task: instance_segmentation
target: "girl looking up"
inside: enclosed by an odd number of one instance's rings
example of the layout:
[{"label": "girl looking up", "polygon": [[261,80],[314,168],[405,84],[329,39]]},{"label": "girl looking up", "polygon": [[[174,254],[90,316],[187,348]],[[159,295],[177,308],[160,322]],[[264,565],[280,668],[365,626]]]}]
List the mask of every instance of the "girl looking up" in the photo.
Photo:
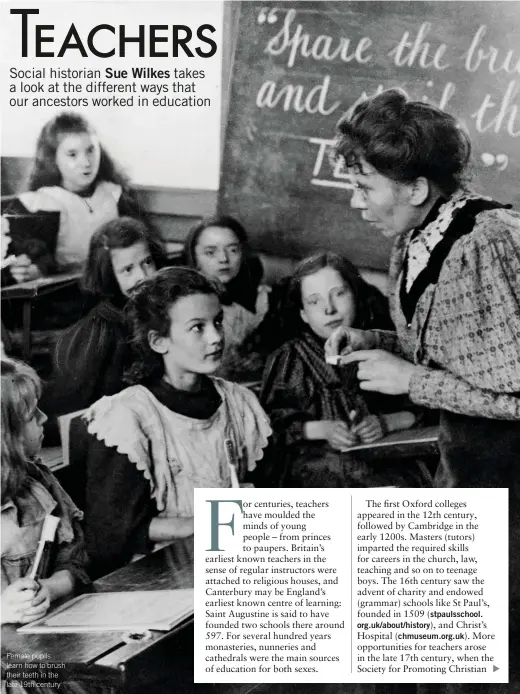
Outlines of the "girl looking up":
[{"label": "girl looking up", "polygon": [[[27,623],[44,616],[52,602],[73,592],[77,584],[89,583],[85,568],[87,560],[80,523],[82,515],[49,470],[39,462],[45,416],[38,407],[41,385],[38,377],[32,368],[20,362],[1,360],[2,402],[2,472],[1,599],[2,623]],[[47,573],[38,581],[28,577],[33,563],[44,520],[47,514],[57,516],[59,520],[54,550]]]},{"label": "girl looking up", "polygon": [[253,393],[241,386],[213,376],[221,365],[224,347],[223,314],[215,286],[195,270],[184,268],[167,268],[141,283],[129,299],[128,311],[132,328],[135,360],[129,372],[132,386],[111,397],[104,397],[92,406],[84,416],[88,429],[86,503],[86,537],[94,575],[105,573],[129,561],[133,555],[150,552],[155,544],[191,534],[193,530],[193,488],[198,487],[230,487],[244,481],[262,457],[271,430],[266,416]]},{"label": "girl looking up", "polygon": [[11,267],[11,274],[18,283],[57,271],[74,271],[82,267],[87,257],[90,239],[97,228],[103,223],[124,215],[135,217],[142,216],[137,203],[129,194],[127,181],[106,151],[101,145],[93,128],[84,117],[78,114],[65,112],[57,115],[44,126],[37,140],[36,151],[29,179],[29,192],[23,193],[6,210],[7,214],[47,212],[59,212],[59,228],[54,258],[48,249],[35,258],[20,255]]},{"label": "girl looking up", "polygon": [[206,219],[199,223],[190,233],[185,243],[184,258],[186,265],[197,269],[206,277],[216,283],[220,289],[220,299],[223,309],[223,323],[226,346],[221,372],[228,377],[238,378],[258,370],[263,365],[256,354],[245,354],[241,348],[247,340],[260,325],[269,308],[269,288],[261,283],[263,270],[260,259],[252,254],[244,227],[232,217],[221,216]]},{"label": "girl looking up", "polygon": [[326,339],[340,326],[365,326],[385,323],[382,295],[364,282],[357,270],[349,261],[333,253],[318,253],[301,262],[291,280],[290,294],[300,318],[300,334],[284,345],[271,356],[265,369],[260,400],[271,418],[273,426],[288,456],[289,486],[318,487],[381,486],[417,486],[428,482],[429,472],[415,464],[386,462],[376,467],[356,460],[347,451],[353,445],[375,442],[388,432],[411,427],[415,422],[415,414],[392,401],[372,403],[370,408],[359,390],[354,370],[338,368],[326,363],[324,349]]},{"label": "girl looking up", "polygon": [[92,237],[81,286],[83,291],[95,304],[89,314],[63,333],[56,346],[53,383],[45,401],[49,403],[47,409],[58,415],[84,409],[103,396],[115,394],[123,388],[123,372],[130,364],[129,332],[126,328],[123,310],[132,289],[141,281],[151,277],[166,264],[166,258],[160,241],[152,230],[148,229],[141,221],[127,217],[123,217],[104,223]]}]

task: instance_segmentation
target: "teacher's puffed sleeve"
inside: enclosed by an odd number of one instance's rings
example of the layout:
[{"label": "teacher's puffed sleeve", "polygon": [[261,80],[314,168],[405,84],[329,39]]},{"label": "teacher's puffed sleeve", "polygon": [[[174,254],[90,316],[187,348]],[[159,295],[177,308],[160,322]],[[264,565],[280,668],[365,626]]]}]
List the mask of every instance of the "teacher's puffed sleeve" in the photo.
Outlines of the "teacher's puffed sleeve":
[{"label": "teacher's puffed sleeve", "polygon": [[474,230],[455,245],[445,262],[439,278],[435,299],[435,329],[440,331],[440,342],[444,345],[441,368],[416,367],[410,383],[410,396],[413,402],[432,408],[439,408],[466,415],[511,420],[520,419],[520,216],[501,210],[479,214]]}]

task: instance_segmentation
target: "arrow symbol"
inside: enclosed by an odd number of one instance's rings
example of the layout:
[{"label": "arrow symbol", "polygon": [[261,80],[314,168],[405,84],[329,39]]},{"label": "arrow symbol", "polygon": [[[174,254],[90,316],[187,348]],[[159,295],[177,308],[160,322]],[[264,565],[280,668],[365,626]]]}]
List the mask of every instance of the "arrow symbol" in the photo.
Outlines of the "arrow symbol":
[{"label": "arrow symbol", "polygon": [[497,666],[493,665],[493,672],[495,672],[499,670],[499,668]]}]

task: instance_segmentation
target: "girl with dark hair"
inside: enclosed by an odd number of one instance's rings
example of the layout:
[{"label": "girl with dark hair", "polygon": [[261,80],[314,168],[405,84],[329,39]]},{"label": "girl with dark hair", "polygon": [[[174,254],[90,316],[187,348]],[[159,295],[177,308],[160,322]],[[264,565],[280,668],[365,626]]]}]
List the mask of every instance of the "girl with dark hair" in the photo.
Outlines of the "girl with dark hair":
[{"label": "girl with dark hair", "polygon": [[253,393],[241,386],[213,376],[221,364],[224,349],[223,316],[215,286],[199,273],[189,268],[167,268],[140,284],[132,294],[128,306],[135,360],[127,376],[133,385],[116,395],[102,398],[84,415],[88,433],[85,517],[87,544],[94,574],[105,573],[129,561],[133,555],[147,553],[157,544],[193,533],[193,488],[198,487],[235,487],[255,470],[257,463],[263,456],[271,430],[266,416]]},{"label": "girl with dark hair", "polygon": [[260,259],[252,253],[244,227],[234,218],[227,216],[219,216],[205,219],[192,229],[185,242],[184,255],[185,264],[198,270],[205,276],[216,283],[220,290],[219,294],[224,313],[223,321],[226,347],[221,373],[227,377],[236,378],[256,372],[262,367],[262,361],[258,355],[241,349],[248,339],[261,324],[269,309],[269,288],[261,283],[263,271]]},{"label": "girl with dark hair", "polygon": [[300,262],[292,278],[289,291],[294,313],[298,315],[300,328],[296,337],[285,344],[271,356],[265,369],[260,399],[271,418],[273,427],[289,459],[290,479],[286,482],[290,486],[320,487],[381,486],[419,486],[429,483],[429,473],[423,465],[386,462],[378,466],[363,464],[347,452],[356,444],[378,441],[386,432],[410,428],[417,418],[410,408],[403,409],[402,402],[386,402],[382,413],[372,414],[358,387],[353,369],[337,368],[325,361],[325,341],[338,326],[355,327],[388,326],[389,321],[383,296],[361,278],[358,271],[347,259],[332,253],[318,253]]},{"label": "girl with dark hair", "polygon": [[152,230],[148,229],[141,221],[127,217],[122,217],[105,223],[92,236],[86,265],[81,283],[84,294],[96,303],[91,311],[75,325],[65,331],[58,341],[55,350],[53,383],[45,398],[47,411],[59,415],[84,409],[103,396],[117,393],[124,387],[123,373],[130,363],[129,335],[125,323],[123,310],[132,289],[142,280],[152,277],[167,261],[160,241]]},{"label": "girl with dark hair", "polygon": [[85,118],[78,114],[65,112],[57,115],[44,126],[38,138],[35,155],[29,178],[29,192],[20,194],[17,200],[6,209],[5,214],[23,214],[45,212],[59,214],[59,228],[54,258],[49,249],[43,249],[37,257],[19,256],[9,270],[17,283],[49,274],[55,271],[74,271],[83,266],[87,255],[90,239],[96,228],[105,222],[123,215],[135,217],[142,216],[137,203],[128,191],[128,182],[99,142],[94,130]]},{"label": "girl with dark hair", "polygon": [[[71,594],[78,585],[90,583],[85,570],[87,559],[80,522],[83,514],[78,510],[50,471],[39,460],[45,416],[38,407],[41,386],[39,378],[32,368],[20,362],[1,360],[2,412],[2,485],[1,588],[1,623],[27,623],[44,616],[53,601]],[[47,513],[59,518],[55,547],[45,571],[37,582],[28,575],[34,561],[43,523]]]}]

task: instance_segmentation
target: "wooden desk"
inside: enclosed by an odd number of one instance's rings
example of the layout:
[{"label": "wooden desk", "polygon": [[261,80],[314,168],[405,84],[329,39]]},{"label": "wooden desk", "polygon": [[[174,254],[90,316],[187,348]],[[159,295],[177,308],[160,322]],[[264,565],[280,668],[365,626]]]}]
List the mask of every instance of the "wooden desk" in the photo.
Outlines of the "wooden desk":
[{"label": "wooden desk", "polygon": [[166,254],[169,260],[173,260],[178,261],[182,258],[184,247],[184,242],[168,241],[164,241],[163,243]]},{"label": "wooden desk", "polygon": [[67,466],[67,464],[64,458],[62,448],[60,445],[55,447],[50,447],[42,448],[40,455],[43,464],[47,466],[53,473]]},{"label": "wooden desk", "polygon": [[[8,662],[30,662],[34,654],[48,654],[48,662],[65,665],[56,672],[71,679],[86,681],[90,680],[112,687],[114,691],[129,692],[140,686],[146,685],[147,690],[153,683],[183,679],[193,688],[193,615],[166,633],[154,631],[150,640],[125,644],[120,633],[114,632],[79,634],[18,634],[15,625],[3,625],[2,630],[2,664],[3,670]],[[174,543],[95,582],[94,590],[102,592],[188,588],[193,588],[193,537]]]},{"label": "wooden desk", "polygon": [[439,451],[438,446],[439,427],[435,426],[421,428],[404,430],[395,432],[374,443],[356,446],[349,448],[349,452],[354,452],[360,458],[366,460],[375,460],[387,457],[403,458],[438,455]]},{"label": "wooden desk", "polygon": [[23,319],[22,357],[24,361],[29,362],[31,355],[31,323],[32,301],[41,296],[46,295],[62,288],[76,284],[82,273],[75,272],[45,277],[30,281],[9,286],[2,288],[1,295],[2,300],[21,300],[23,303]]}]

